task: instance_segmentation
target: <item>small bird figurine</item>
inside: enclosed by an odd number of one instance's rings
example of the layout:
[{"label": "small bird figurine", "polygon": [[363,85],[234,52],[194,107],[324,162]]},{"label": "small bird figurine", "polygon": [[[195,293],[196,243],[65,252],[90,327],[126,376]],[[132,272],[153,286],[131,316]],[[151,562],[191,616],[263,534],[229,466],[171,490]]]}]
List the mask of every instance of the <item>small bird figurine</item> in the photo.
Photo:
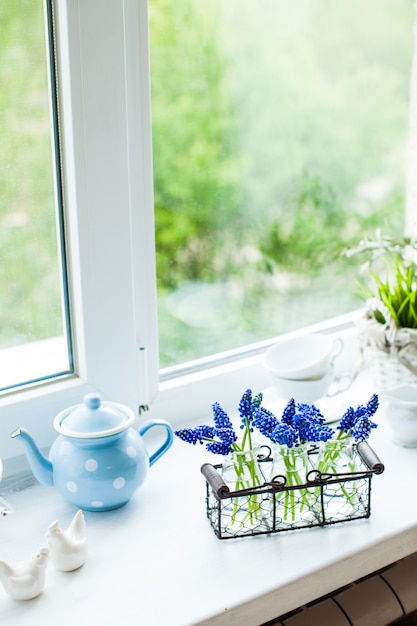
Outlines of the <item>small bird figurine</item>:
[{"label": "small bird figurine", "polygon": [[29,600],[38,596],[43,589],[45,582],[45,572],[49,557],[49,550],[45,547],[41,547],[37,553],[33,555],[31,560],[11,565],[4,561],[0,561],[0,580],[6,592],[13,598],[17,600]]},{"label": "small bird figurine", "polygon": [[64,531],[59,527],[58,521],[54,521],[48,528],[46,535],[52,563],[58,570],[66,572],[72,571],[81,567],[86,562],[87,552],[86,525],[82,510],[78,510],[71,522],[68,528]]}]

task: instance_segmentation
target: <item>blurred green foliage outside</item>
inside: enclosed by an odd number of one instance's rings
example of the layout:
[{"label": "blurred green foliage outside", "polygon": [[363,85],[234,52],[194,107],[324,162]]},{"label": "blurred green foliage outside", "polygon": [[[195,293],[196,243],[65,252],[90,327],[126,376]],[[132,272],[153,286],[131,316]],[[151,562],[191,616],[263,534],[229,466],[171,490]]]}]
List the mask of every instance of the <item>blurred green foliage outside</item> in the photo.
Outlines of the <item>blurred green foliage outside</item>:
[{"label": "blurred green foliage outside", "polygon": [[[156,229],[161,367],[171,365],[257,341],[349,311],[360,303],[354,296],[357,268],[339,255],[342,249],[381,226],[394,236],[402,233],[404,205],[404,150],[408,128],[409,77],[412,54],[413,1],[409,0],[351,0],[180,0],[149,0]],[[62,333],[60,270],[58,258],[45,49],[39,34],[43,29],[42,1],[3,0],[0,5],[0,342],[1,348]]]},{"label": "blurred green foliage outside", "polygon": [[213,0],[209,3],[199,0],[150,0],[151,63],[159,315],[162,365],[168,365],[264,339],[344,313],[361,305],[354,295],[356,270],[339,252],[365,233],[383,225],[392,234],[402,233],[404,218],[404,149],[407,136],[409,87],[414,13],[412,2],[320,0]]},{"label": "blurred green foliage outside", "polygon": [[42,0],[3,0],[0,4],[0,349],[40,339],[61,335],[63,331],[61,300],[61,285],[60,262],[58,257],[52,152],[48,76],[44,29],[44,9]]}]

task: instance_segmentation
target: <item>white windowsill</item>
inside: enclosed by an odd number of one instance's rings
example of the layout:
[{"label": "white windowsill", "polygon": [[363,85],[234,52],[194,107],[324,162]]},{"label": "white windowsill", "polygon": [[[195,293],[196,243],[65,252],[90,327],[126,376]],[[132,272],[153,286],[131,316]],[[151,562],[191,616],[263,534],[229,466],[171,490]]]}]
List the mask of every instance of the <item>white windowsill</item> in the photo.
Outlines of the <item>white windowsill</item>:
[{"label": "white windowsill", "polygon": [[[119,623],[153,626],[187,626],[198,624],[206,626],[257,626],[417,551],[417,503],[413,496],[417,449],[401,448],[392,443],[383,409],[378,412],[379,427],[373,431],[370,443],[386,466],[385,473],[372,478],[372,514],[368,520],[358,520],[327,527],[299,530],[267,536],[221,541],[214,536],[205,514],[205,488],[200,465],[214,459],[201,447],[190,446],[176,439],[171,450],[150,469],[146,482],[126,507],[108,513],[85,513],[90,555],[83,569],[69,574],[60,573],[48,566],[45,590],[35,601],[18,603],[12,600],[0,589],[0,617],[11,626],[19,624],[24,616],[30,616],[33,623],[54,626],[58,618],[63,625],[99,623],[103,625]],[[54,489],[38,485],[17,493],[6,494],[16,512],[0,520],[0,553],[2,559],[13,562],[26,559],[44,543],[46,528],[56,518],[65,528],[76,511]],[[368,372],[363,372],[345,399],[345,405],[366,401],[374,389]],[[274,410],[276,399],[271,389],[265,389],[265,404]],[[183,425],[189,425],[189,418],[183,418]]]}]

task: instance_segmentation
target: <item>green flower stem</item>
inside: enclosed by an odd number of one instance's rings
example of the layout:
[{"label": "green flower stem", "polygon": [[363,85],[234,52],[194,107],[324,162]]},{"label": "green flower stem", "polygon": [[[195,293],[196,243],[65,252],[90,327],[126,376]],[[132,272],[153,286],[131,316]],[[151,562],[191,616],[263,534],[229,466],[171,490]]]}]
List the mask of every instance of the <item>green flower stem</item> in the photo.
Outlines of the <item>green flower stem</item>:
[{"label": "green flower stem", "polygon": [[[281,453],[284,463],[286,472],[286,485],[290,487],[305,484],[305,478],[300,476],[300,472],[297,468],[297,460],[301,458],[297,449],[287,449],[284,454]],[[298,491],[301,499],[299,507],[299,512],[301,513],[305,507],[310,507],[308,489],[302,489],[298,490],[294,489],[289,489],[285,491],[284,502],[284,518],[286,521],[290,512],[291,516],[291,521],[295,521],[295,492]]]},{"label": "green flower stem", "polygon": [[239,451],[244,451],[245,449],[246,440],[248,440],[248,444],[247,449],[250,450],[253,448],[251,434],[251,429],[250,424],[248,418],[246,418],[245,421],[244,430],[241,445],[239,446],[238,444],[234,443],[232,447],[233,447],[234,450]]},{"label": "green flower stem", "polygon": [[[342,431],[341,430],[334,441],[328,441],[326,444],[326,448],[322,457],[317,467],[318,471],[323,474],[330,473],[338,475],[338,464],[341,454],[340,444],[348,441],[350,438],[348,434]],[[340,482],[340,489],[346,499],[353,508],[354,505],[354,484],[352,487],[351,494]],[[355,462],[352,458],[347,465],[351,473],[355,471]]]},{"label": "green flower stem", "polygon": [[[261,482],[257,470],[256,463],[256,459],[246,459],[242,450],[238,450],[233,465],[236,478],[235,481],[235,491],[256,487],[260,486]],[[241,521],[242,526],[249,517],[251,525],[258,520],[259,511],[258,496],[255,494],[246,496],[246,500],[247,512]],[[236,523],[236,518],[240,507],[239,504],[242,496],[233,498],[233,503],[232,524]],[[249,477],[245,477],[246,469],[249,473]]]},{"label": "green flower stem", "polygon": [[[237,460],[234,464],[234,468],[236,476],[235,487],[235,491],[256,487],[260,486],[261,482],[257,471],[255,459],[246,459],[243,453],[246,451],[250,452],[253,448],[250,423],[246,417],[242,439],[240,446],[235,442],[232,446],[234,452],[239,453],[235,456]],[[248,511],[242,520],[242,526],[249,517],[251,525],[258,520],[259,509],[258,498],[256,494],[246,497],[246,503]],[[236,523],[236,518],[239,508],[239,497],[235,497],[233,505],[232,524]],[[245,467],[249,470],[250,479],[245,479]]]}]

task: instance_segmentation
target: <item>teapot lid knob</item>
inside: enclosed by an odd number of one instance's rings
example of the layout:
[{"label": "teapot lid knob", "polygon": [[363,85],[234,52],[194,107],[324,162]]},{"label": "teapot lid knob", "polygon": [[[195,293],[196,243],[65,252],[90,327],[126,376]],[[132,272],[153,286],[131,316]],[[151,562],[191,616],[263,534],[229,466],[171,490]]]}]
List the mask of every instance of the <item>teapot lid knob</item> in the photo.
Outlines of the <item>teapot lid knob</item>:
[{"label": "teapot lid knob", "polygon": [[101,398],[99,394],[95,393],[90,393],[84,396],[84,403],[86,407],[92,410],[98,409],[101,405]]}]

